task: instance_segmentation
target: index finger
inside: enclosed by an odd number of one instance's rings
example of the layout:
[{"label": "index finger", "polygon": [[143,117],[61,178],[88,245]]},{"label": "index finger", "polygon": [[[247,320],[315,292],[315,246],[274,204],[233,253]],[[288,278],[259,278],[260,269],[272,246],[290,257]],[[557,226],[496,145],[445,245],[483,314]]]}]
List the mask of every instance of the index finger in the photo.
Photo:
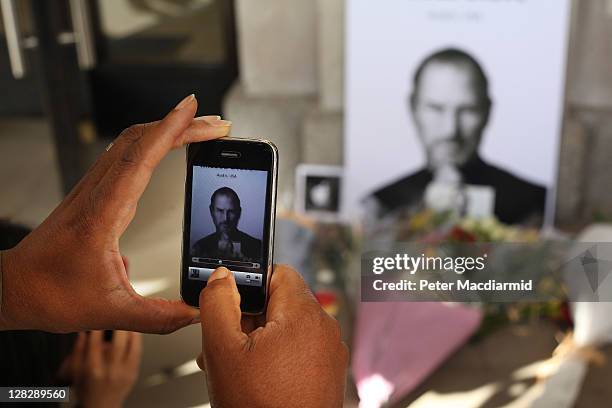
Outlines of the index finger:
[{"label": "index finger", "polygon": [[176,140],[188,126],[193,118],[197,108],[197,102],[194,96],[190,95],[182,101],[160,122],[141,126],[128,145],[123,148],[119,157],[115,159],[98,184],[94,191],[94,200],[99,203],[99,209],[103,220],[119,218],[119,222],[123,221],[124,226],[127,227],[125,216],[131,213],[149,181],[154,169],[165,155],[169,152]]},{"label": "index finger", "polygon": [[193,132],[200,128],[207,129],[206,137],[201,139],[209,139],[227,135],[229,131],[229,125],[213,127],[206,125],[207,121],[198,121],[193,119],[197,108],[197,100],[191,95],[186,98],[162,120],[158,122],[141,126],[135,130],[127,143],[118,150],[110,168],[106,171],[94,190],[93,197],[99,211],[101,219],[119,227],[118,233],[122,233],[133,216],[136,205],[150,180],[154,169],[170,150],[187,142],[197,140]]},{"label": "index finger", "polygon": [[270,284],[269,293],[269,298],[266,315],[267,321],[278,320],[296,313],[301,314],[305,312],[322,310],[319,304],[301,275],[290,267],[285,265],[275,265]]}]

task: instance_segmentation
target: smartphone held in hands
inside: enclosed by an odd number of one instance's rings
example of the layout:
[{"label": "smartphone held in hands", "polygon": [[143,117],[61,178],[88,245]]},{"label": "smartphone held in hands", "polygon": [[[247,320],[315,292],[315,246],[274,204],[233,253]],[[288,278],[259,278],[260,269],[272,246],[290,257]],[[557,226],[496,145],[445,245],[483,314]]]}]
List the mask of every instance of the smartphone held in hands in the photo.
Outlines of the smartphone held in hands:
[{"label": "smartphone held in hands", "polygon": [[278,156],[277,148],[271,142],[263,140],[231,138],[225,138],[190,144],[187,150],[187,160],[181,277],[181,296],[186,303],[197,307],[201,290],[205,287],[208,278],[217,267],[224,266],[233,272],[241,298],[241,311],[247,314],[259,314],[264,312],[268,295],[268,287],[272,270],[273,247]]}]

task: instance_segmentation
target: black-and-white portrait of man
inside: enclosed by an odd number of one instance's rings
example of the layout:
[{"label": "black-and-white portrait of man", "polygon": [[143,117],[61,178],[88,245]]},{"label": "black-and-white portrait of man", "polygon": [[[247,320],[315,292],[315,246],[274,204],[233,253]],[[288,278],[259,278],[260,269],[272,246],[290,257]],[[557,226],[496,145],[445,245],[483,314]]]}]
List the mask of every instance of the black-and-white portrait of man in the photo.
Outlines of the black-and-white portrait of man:
[{"label": "black-and-white portrait of man", "polygon": [[262,241],[238,229],[242,210],[239,196],[234,190],[228,187],[221,187],[212,194],[209,208],[210,214],[215,228],[214,232],[198,240],[192,247],[192,256],[197,257],[250,262],[261,262]]},{"label": "black-and-white portrait of man", "polygon": [[484,160],[479,153],[479,148],[484,137],[496,137],[485,133],[494,101],[489,89],[489,81],[482,67],[474,57],[459,49],[447,48],[430,54],[416,67],[407,101],[408,110],[426,159],[424,167],[374,191],[367,200],[373,202],[377,217],[382,217],[400,208],[422,206],[462,211],[470,202],[469,186],[488,188],[493,214],[501,221],[508,224],[527,223],[541,223],[545,207],[546,188],[520,178],[508,171]]}]

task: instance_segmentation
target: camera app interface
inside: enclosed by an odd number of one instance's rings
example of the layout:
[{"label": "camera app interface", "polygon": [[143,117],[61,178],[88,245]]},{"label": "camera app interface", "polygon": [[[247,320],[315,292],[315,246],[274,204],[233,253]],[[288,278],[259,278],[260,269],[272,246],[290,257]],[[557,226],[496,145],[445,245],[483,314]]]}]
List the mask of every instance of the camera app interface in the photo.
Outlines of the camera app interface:
[{"label": "camera app interface", "polygon": [[236,169],[193,166],[191,215],[189,279],[206,281],[216,267],[225,266],[233,272],[237,284],[251,286],[263,286],[264,236],[266,205],[266,192],[268,172],[260,170]]}]

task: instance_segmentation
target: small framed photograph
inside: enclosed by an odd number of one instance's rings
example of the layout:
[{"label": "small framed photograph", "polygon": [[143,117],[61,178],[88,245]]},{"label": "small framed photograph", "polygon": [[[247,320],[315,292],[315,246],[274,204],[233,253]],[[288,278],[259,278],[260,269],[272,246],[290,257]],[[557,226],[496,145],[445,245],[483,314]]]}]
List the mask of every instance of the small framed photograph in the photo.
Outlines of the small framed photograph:
[{"label": "small framed photograph", "polygon": [[301,164],[296,168],[296,199],[295,203],[296,211],[321,221],[333,222],[339,220],[339,214],[341,207],[341,194],[343,171],[342,167],[338,166],[321,165]]}]

